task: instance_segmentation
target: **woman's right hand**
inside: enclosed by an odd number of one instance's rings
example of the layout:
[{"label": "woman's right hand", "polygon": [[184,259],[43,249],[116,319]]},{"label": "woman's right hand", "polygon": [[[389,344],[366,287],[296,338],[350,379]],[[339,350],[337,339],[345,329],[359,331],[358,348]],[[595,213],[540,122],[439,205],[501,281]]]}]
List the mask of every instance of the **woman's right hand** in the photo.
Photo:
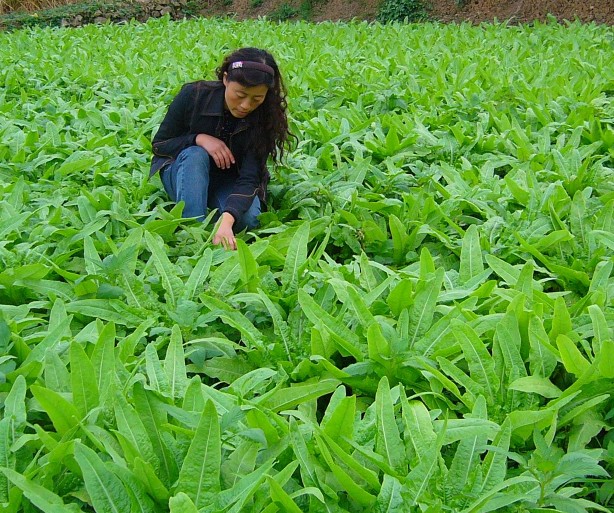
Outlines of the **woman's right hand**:
[{"label": "woman's right hand", "polygon": [[198,134],[196,138],[196,144],[206,150],[208,154],[212,157],[216,165],[220,169],[227,169],[231,167],[231,165],[235,163],[234,157],[230,150],[222,140],[206,134]]}]

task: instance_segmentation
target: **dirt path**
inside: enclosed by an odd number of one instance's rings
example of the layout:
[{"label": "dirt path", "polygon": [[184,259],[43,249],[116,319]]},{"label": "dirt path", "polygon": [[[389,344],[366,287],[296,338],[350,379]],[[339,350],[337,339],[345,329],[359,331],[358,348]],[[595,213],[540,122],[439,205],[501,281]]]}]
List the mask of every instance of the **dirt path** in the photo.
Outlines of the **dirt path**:
[{"label": "dirt path", "polygon": [[[537,20],[546,21],[550,15],[560,21],[577,19],[586,22],[614,25],[614,0],[467,0],[459,7],[457,0],[428,0],[431,6],[430,14],[433,19],[445,22],[466,22],[477,23],[497,20],[501,21],[508,20],[512,23],[531,22]],[[364,19],[370,21],[375,19],[381,0],[312,0],[313,10],[311,17],[313,21]],[[215,11],[233,13],[239,19],[250,18],[267,15],[284,5],[298,8],[301,4],[301,0],[233,0],[231,5],[221,6]]]}]

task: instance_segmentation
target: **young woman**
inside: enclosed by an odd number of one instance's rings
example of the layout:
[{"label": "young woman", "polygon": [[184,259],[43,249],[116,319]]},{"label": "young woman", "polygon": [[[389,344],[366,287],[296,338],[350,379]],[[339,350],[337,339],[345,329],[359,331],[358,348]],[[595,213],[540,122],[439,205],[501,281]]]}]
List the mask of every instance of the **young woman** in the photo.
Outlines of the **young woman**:
[{"label": "young woman", "polygon": [[289,134],[286,110],[285,89],[279,69],[272,55],[265,50],[254,48],[242,48],[228,55],[216,71],[219,81],[199,81],[185,84],[171,103],[152,144],[154,153],[150,175],[160,172],[163,185],[170,198],[175,202],[184,201],[183,216],[204,219],[208,209],[216,209],[222,220],[212,242],[236,250],[235,234],[244,229],[258,227],[258,216],[266,207],[266,191],[269,175],[266,165],[269,156],[278,161],[282,156]]}]

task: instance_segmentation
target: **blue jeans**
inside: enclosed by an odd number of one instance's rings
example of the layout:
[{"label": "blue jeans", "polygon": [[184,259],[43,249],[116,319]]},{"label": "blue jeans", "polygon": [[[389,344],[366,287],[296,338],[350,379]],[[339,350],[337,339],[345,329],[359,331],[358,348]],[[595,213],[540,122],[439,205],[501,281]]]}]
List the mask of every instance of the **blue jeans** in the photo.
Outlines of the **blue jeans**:
[{"label": "blue jeans", "polygon": [[[184,201],[185,206],[182,214],[183,218],[194,217],[204,221],[208,209],[217,209],[216,220],[223,212],[227,200],[232,191],[236,177],[223,170],[218,170],[206,150],[198,146],[191,146],[182,151],[171,165],[163,169],[161,173],[161,178],[164,188],[171,200],[176,202]],[[259,197],[255,196],[253,203],[241,219],[236,219],[232,230],[236,233],[246,228],[251,229],[259,227],[258,215],[262,212]]]}]

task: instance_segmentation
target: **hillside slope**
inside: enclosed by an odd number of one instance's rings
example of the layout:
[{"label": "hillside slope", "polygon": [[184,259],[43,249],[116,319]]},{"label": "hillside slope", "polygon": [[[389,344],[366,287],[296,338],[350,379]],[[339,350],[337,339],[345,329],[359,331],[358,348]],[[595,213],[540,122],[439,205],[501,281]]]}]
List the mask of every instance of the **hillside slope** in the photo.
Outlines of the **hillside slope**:
[{"label": "hillside slope", "polygon": [[[594,22],[600,24],[614,25],[614,0],[588,0],[582,3],[575,0],[466,0],[460,7],[458,0],[428,0],[431,18],[444,22],[459,22],[468,21],[474,23],[497,20],[501,21],[508,20],[512,23],[531,22],[535,20],[545,21],[549,15],[559,20],[580,20],[584,22]],[[315,21],[332,21],[357,19],[374,20],[381,0],[311,0],[312,11],[311,18]],[[263,16],[291,6],[299,10],[302,0],[232,0],[231,3],[224,2],[209,4],[204,13],[222,14],[227,13],[233,14],[242,19]]]}]

